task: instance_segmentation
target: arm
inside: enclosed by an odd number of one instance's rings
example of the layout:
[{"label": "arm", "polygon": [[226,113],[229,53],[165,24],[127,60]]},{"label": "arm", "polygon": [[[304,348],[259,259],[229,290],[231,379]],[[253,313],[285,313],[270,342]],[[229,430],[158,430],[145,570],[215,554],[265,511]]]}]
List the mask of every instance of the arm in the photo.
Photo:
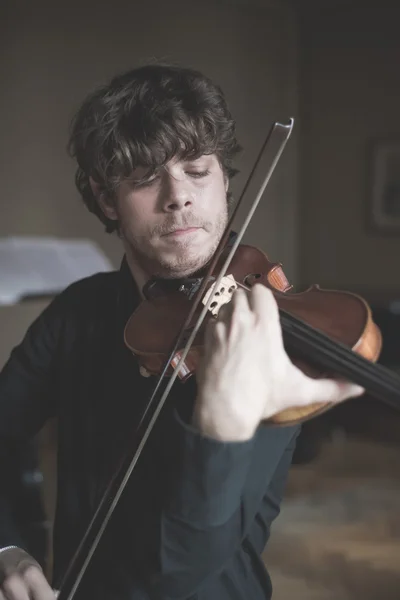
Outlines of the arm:
[{"label": "arm", "polygon": [[154,578],[154,584],[161,597],[184,598],[196,592],[206,578],[221,570],[240,545],[244,531],[244,525],[241,507],[242,496],[250,465],[254,455],[255,437],[242,441],[224,442],[207,436],[187,425],[177,417],[175,435],[179,442],[163,508],[161,522],[160,567],[159,575]]},{"label": "arm", "polygon": [[51,392],[51,388],[55,371],[56,356],[59,336],[62,324],[61,309],[61,299],[58,297],[50,303],[29,327],[21,342],[11,350],[10,356],[0,373],[0,441],[7,440],[15,442],[33,437],[40,430],[47,418],[55,414],[55,409]]},{"label": "arm", "polygon": [[[221,569],[240,543],[243,533],[241,498],[253,452],[255,440],[225,443],[203,435],[174,411],[165,422],[162,433],[154,436],[138,464],[119,512],[121,537],[119,532],[105,546],[113,553],[123,537],[127,545],[126,562],[128,571],[134,570],[133,576],[136,591],[141,584],[153,598],[187,598],[197,590],[206,578]],[[114,557],[102,561],[104,566]]]},{"label": "arm", "polygon": [[256,517],[251,525],[246,539],[250,544],[255,552],[260,556],[263,552],[270,536],[270,528],[272,523],[279,515],[282,502],[290,468],[292,464],[293,455],[300,430],[300,426],[296,426],[289,442],[281,456],[279,462],[258,508]]},{"label": "arm", "polygon": [[[28,551],[30,545],[24,534],[28,521],[24,519],[27,515],[31,517],[32,509],[30,501],[33,495],[25,492],[23,482],[24,470],[20,460],[21,456],[28,452],[34,452],[34,446],[26,441],[15,443],[2,443],[0,447],[1,486],[0,491],[0,521],[1,543],[0,547],[16,545]],[[39,562],[43,563],[43,556],[37,557]],[[33,498],[36,500],[36,493]]]},{"label": "arm", "polygon": [[[130,539],[130,548],[126,555],[126,564],[135,582],[135,590],[140,585],[152,598],[183,599],[195,594],[206,580],[223,569],[238,549],[247,533],[250,523],[245,521],[242,501],[244,489],[257,448],[257,435],[247,440],[226,442],[206,436],[189,424],[187,419],[175,411],[161,429],[169,433],[163,437],[159,434],[154,437],[132,482],[120,514],[124,535]],[[271,453],[263,458],[265,473],[271,473],[271,478],[264,478],[262,488],[267,489],[269,481],[273,480],[282,456],[291,455],[295,427],[282,428],[274,440]],[[118,535],[106,545],[114,555],[121,539]],[[103,564],[106,569],[107,560]]]},{"label": "arm", "polygon": [[[10,482],[14,476],[11,472],[18,451],[25,447],[40,429],[48,417],[54,415],[56,409],[51,395],[52,379],[55,373],[55,361],[61,324],[60,301],[57,297],[30,326],[23,339],[12,351],[9,358],[0,374],[0,473],[3,481]],[[29,565],[39,567],[35,560],[25,553],[29,549],[16,521],[11,487],[3,484],[0,489],[0,548],[12,546],[18,547],[0,553],[0,579],[5,580],[15,572],[23,573]],[[8,585],[6,580],[3,585]]]}]

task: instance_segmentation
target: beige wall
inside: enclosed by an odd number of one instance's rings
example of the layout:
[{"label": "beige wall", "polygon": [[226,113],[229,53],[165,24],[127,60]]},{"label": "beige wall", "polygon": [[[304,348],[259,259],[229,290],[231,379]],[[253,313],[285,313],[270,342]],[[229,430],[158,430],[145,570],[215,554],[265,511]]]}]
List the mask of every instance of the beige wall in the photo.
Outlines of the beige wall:
[{"label": "beige wall", "polygon": [[325,7],[323,11],[316,2],[311,12],[304,13],[301,26],[301,170],[302,176],[299,245],[301,270],[299,277],[303,283],[315,282],[326,286],[363,289],[381,293],[400,291],[400,235],[385,235],[372,230],[368,223],[369,185],[368,146],[372,138],[400,134],[400,3],[376,3],[342,2],[336,7]]}]

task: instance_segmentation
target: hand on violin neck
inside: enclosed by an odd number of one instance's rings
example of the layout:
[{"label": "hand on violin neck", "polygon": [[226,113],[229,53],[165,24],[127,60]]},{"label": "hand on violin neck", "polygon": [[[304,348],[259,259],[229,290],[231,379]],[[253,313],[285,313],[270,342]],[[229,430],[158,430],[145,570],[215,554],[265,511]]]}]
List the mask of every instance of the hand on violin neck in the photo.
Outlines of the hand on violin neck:
[{"label": "hand on violin neck", "polygon": [[312,379],[294,365],[285,351],[277,303],[271,291],[261,284],[255,284],[249,292],[239,289],[234,293],[231,302],[222,306],[217,317],[209,322],[205,338],[204,356],[197,373],[198,393],[194,413],[194,422],[203,434],[224,441],[244,441],[252,437],[260,423],[289,408],[305,406],[321,402],[338,403],[348,398],[360,395],[364,390],[355,384],[327,379]]}]

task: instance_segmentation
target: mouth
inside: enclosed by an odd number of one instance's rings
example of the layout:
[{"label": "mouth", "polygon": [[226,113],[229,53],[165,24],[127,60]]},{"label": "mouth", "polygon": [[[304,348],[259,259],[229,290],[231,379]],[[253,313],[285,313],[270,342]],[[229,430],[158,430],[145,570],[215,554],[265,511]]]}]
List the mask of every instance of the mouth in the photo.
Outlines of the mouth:
[{"label": "mouth", "polygon": [[162,237],[178,237],[188,235],[196,232],[200,230],[202,228],[200,227],[188,227],[186,228],[181,228],[175,229],[163,235]]}]

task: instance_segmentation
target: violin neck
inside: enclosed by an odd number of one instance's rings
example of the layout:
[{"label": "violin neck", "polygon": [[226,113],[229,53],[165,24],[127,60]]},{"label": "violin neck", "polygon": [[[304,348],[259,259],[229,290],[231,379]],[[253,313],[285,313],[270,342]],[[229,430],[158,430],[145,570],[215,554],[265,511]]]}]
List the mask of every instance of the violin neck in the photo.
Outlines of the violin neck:
[{"label": "violin neck", "polygon": [[287,312],[279,309],[284,343],[289,354],[295,357],[305,359],[324,371],[340,377],[362,386],[370,395],[400,411],[400,378],[397,374],[381,365],[371,362],[355,352],[347,346],[332,339],[328,336]]}]

